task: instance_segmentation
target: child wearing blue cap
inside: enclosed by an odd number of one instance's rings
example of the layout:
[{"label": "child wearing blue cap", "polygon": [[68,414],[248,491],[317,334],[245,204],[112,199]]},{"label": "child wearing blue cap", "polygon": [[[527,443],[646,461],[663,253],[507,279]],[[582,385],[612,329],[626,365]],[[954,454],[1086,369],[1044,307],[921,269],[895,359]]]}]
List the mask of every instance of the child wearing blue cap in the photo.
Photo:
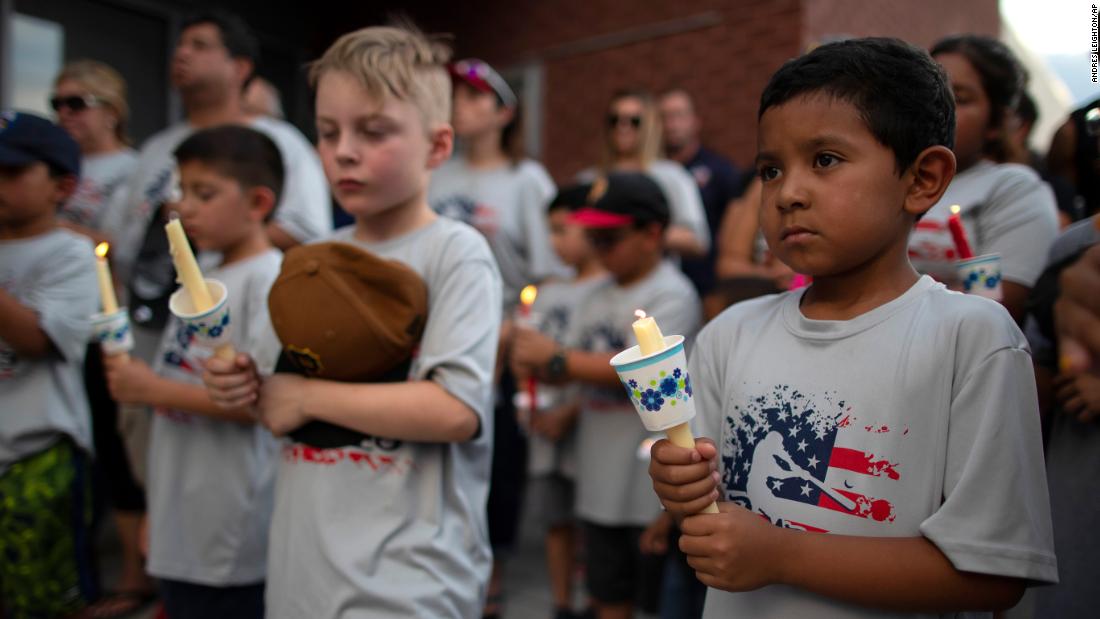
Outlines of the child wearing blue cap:
[{"label": "child wearing blue cap", "polygon": [[80,166],[79,148],[64,130],[45,119],[30,114],[0,111],[0,419],[0,585],[0,608],[7,618],[61,616],[79,611],[93,595],[88,546],[90,516],[88,458],[92,450],[90,420],[81,377],[84,350],[90,334],[90,316],[98,307],[93,251],[89,240],[57,226],[56,213],[76,188]]}]

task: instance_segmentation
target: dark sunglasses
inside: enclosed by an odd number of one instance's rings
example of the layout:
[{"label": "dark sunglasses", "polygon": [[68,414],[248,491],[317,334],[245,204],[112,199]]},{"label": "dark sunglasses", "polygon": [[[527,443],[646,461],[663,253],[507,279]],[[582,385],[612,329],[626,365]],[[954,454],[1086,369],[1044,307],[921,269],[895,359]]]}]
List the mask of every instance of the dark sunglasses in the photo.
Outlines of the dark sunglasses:
[{"label": "dark sunglasses", "polygon": [[613,129],[618,127],[622,123],[628,122],[632,128],[636,129],[640,128],[642,121],[641,116],[622,116],[615,114],[609,114],[607,118],[608,127]]},{"label": "dark sunglasses", "polygon": [[91,94],[82,96],[70,96],[64,97],[56,96],[49,98],[49,104],[54,111],[59,111],[63,108],[67,108],[74,112],[80,112],[86,109],[97,106],[100,102],[98,98]]},{"label": "dark sunglasses", "polygon": [[589,242],[596,251],[603,252],[611,250],[626,238],[631,229],[628,227],[612,228],[589,229],[585,231]]}]

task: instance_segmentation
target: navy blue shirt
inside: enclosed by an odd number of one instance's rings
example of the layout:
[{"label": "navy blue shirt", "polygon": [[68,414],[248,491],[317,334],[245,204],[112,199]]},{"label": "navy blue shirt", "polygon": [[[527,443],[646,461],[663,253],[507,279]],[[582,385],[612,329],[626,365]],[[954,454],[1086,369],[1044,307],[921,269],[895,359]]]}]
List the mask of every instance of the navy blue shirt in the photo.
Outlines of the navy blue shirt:
[{"label": "navy blue shirt", "polygon": [[684,166],[688,173],[693,177],[700,192],[712,238],[711,248],[705,257],[682,259],[682,270],[693,283],[700,295],[706,294],[715,286],[715,269],[719,240],[718,234],[722,218],[730,201],[742,194],[746,184],[746,175],[732,164],[728,159],[704,147],[700,147],[695,154]]}]

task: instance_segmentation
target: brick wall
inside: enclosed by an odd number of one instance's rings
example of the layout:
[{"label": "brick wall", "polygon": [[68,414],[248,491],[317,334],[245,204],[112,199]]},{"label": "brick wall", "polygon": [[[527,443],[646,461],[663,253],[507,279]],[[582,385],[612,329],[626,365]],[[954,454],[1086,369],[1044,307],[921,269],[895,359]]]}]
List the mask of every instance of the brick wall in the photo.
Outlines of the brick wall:
[{"label": "brick wall", "polygon": [[[533,62],[541,64],[545,73],[542,109],[542,160],[557,181],[568,181],[576,172],[599,161],[606,104],[614,90],[636,86],[656,91],[679,86],[694,94],[703,124],[706,143],[746,167],[755,153],[755,116],[759,95],[771,74],[786,60],[812,44],[838,36],[890,35],[904,38],[925,47],[948,33],[970,31],[996,35],[999,24],[997,0],[925,0],[919,3],[876,0],[512,0],[475,0],[442,4],[428,0],[404,0],[399,7],[428,31],[453,33],[457,56],[479,56],[501,69]],[[322,20],[318,53],[342,31],[378,21],[386,0],[372,9],[360,8],[361,17],[339,25]]]}]

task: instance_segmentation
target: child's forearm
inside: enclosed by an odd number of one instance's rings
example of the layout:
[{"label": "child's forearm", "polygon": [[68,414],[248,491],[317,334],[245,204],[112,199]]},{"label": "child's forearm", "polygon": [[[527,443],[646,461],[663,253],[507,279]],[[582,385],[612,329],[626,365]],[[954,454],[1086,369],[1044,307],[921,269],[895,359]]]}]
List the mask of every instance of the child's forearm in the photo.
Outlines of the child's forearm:
[{"label": "child's forearm", "polygon": [[480,430],[480,421],[476,413],[460,400],[432,381],[370,384],[342,383],[312,379],[305,382],[305,389],[302,396],[302,406],[307,417],[324,421],[372,435],[393,439],[422,442],[462,442],[474,438]]},{"label": "child's forearm", "polygon": [[255,419],[246,408],[228,410],[218,407],[212,400],[204,386],[183,383],[164,378],[158,378],[157,382],[150,391],[150,401],[146,403],[151,406],[158,407],[170,408],[217,419],[245,423],[254,423]]},{"label": "child's forearm", "polygon": [[0,338],[10,345],[19,356],[30,358],[39,358],[47,356],[53,349],[53,344],[49,337],[39,324],[39,315],[33,309],[26,306],[21,303],[4,289],[0,289]]},{"label": "child's forearm", "polygon": [[620,379],[614,369],[609,363],[615,353],[607,353],[589,352],[570,348],[566,352],[566,366],[568,378],[577,381],[592,384],[617,387],[621,385]]},{"label": "child's forearm", "polygon": [[778,573],[781,582],[828,597],[860,605],[902,612],[937,612],[1005,609],[1014,605],[1023,593],[1025,583],[1018,579],[957,571],[938,548],[925,538],[877,538],[819,534],[784,531],[785,542]]}]

